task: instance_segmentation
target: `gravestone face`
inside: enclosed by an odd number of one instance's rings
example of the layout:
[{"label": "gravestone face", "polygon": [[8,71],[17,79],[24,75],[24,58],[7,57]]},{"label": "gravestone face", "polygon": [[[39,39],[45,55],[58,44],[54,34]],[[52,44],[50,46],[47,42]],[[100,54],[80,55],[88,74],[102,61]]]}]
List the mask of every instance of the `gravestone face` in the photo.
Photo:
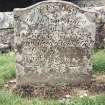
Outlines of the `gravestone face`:
[{"label": "gravestone face", "polygon": [[16,9],[14,10],[15,22],[15,34],[16,32],[15,39],[16,56],[17,68],[17,85],[28,84],[40,84],[38,85],[45,84],[57,85],[70,84],[78,84],[82,82],[88,82],[90,81],[91,73],[92,68],[91,67],[90,59],[91,53],[91,49],[93,48],[95,36],[95,27],[94,23],[90,22],[84,14],[82,10],[78,7],[71,3],[67,2],[56,2],[44,1],[27,8],[23,9]]}]

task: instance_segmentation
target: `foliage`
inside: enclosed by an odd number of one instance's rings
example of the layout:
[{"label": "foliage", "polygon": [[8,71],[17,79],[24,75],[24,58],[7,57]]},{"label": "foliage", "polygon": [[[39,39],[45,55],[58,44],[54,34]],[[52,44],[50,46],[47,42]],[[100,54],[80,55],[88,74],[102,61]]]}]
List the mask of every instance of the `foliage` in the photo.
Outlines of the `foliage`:
[{"label": "foliage", "polygon": [[[75,98],[67,100],[59,100],[61,101],[55,100],[40,100],[35,98],[34,100],[34,98],[30,100],[29,100],[25,98],[21,98],[20,96],[16,96],[10,93],[6,92],[2,90],[0,92],[0,105],[105,105],[105,95],[103,95],[91,97]],[[15,65],[16,65],[15,55],[14,53],[11,53],[7,54],[1,54],[0,57],[0,84],[3,84],[10,79],[15,78],[16,69]],[[93,69],[95,73],[100,72],[105,72],[105,50],[98,50],[97,53],[96,51],[92,57]]]},{"label": "foliage", "polygon": [[[4,54],[0,54],[0,85],[3,84],[10,79],[15,78],[16,74],[16,65],[15,54],[11,52],[12,53]],[[97,72],[100,73],[105,72],[105,50],[98,50],[96,51],[95,51],[92,57],[93,70],[96,74]]]},{"label": "foliage", "polygon": [[16,71],[15,67],[16,69],[15,64],[16,66],[15,61],[15,57],[14,53],[8,53],[10,54],[6,54],[0,55],[0,84],[2,84],[8,80],[9,79],[11,79],[15,77],[15,69]]},{"label": "foliage", "polygon": [[99,72],[105,72],[105,50],[98,50],[97,53],[96,51],[92,57],[93,69],[93,71],[97,73],[97,72],[101,73]]},{"label": "foliage", "polygon": [[98,96],[92,97],[88,97],[76,98],[65,100],[60,101],[56,100],[47,100],[39,99],[41,100],[37,99],[33,99],[35,98],[29,100],[25,98],[24,99],[18,96],[12,95],[12,94],[1,91],[0,94],[0,105],[105,105],[105,95]]}]

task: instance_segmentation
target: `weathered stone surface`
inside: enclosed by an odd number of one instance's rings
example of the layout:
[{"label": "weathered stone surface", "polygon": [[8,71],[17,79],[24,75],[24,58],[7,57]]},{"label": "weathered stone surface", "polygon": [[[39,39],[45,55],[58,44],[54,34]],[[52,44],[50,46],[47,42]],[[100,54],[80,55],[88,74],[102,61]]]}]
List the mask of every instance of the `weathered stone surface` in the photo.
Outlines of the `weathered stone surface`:
[{"label": "weathered stone surface", "polygon": [[[0,44],[4,45],[2,46],[8,45],[9,50],[13,49],[14,47],[14,28],[8,29],[9,28],[5,29],[0,29]],[[2,52],[2,49],[1,50]]]},{"label": "weathered stone surface", "polygon": [[0,47],[0,51],[2,52],[3,51],[4,53],[4,49],[7,49],[4,47],[3,49],[3,46],[6,46],[8,45],[7,50],[11,50],[9,49],[13,48],[14,44],[14,27],[13,23],[14,25],[13,13],[11,12],[0,12],[0,45],[2,45],[2,47]]},{"label": "weathered stone surface", "polygon": [[80,6],[81,7],[95,7],[104,6],[105,4],[105,0],[72,0],[72,2]]},{"label": "weathered stone surface", "polygon": [[95,48],[105,48],[105,6],[101,6],[103,7],[92,7],[88,8],[90,7],[82,8],[87,11],[89,12],[87,13],[91,12],[95,13],[95,16],[92,16],[94,15],[90,13],[91,16],[88,17],[91,17],[92,21],[94,21],[96,25],[96,33],[95,38],[96,36],[95,41]]},{"label": "weathered stone surface", "polygon": [[7,53],[10,49],[8,45],[7,44],[3,45],[5,44],[0,44],[0,53]]},{"label": "weathered stone surface", "polygon": [[0,29],[7,28],[13,28],[13,20],[14,22],[13,16],[13,12],[0,12]]},{"label": "weathered stone surface", "polygon": [[14,10],[15,22],[15,34],[16,32],[15,39],[16,56],[17,70],[17,85],[28,84],[40,84],[38,85],[45,84],[61,85],[68,84],[74,84],[76,85],[80,83],[85,82],[86,83],[90,81],[92,67],[91,66],[90,58],[91,54],[91,51],[94,45],[95,35],[95,24],[89,21],[85,15],[84,14],[83,10],[71,3],[62,1],[63,2],[51,2],[45,1],[47,2],[42,2],[27,8],[23,9],[16,9]]}]

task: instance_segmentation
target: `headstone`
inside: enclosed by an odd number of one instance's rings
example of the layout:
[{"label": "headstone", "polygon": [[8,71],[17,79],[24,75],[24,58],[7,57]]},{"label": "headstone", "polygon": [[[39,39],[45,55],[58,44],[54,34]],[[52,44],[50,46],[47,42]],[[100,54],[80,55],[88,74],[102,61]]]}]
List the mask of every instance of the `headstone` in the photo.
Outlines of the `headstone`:
[{"label": "headstone", "polygon": [[44,1],[30,7],[22,9],[15,9],[14,11],[15,23],[15,34],[16,32],[15,39],[16,62],[17,68],[16,66],[17,72],[17,85],[24,85],[22,84],[29,85],[33,85],[31,84],[38,85],[46,84],[53,85],[64,85],[71,84],[76,85],[82,83],[86,83],[90,82],[91,76],[92,67],[90,61],[91,51],[94,46],[95,34],[95,24],[89,21],[85,15],[84,16],[84,11],[82,10],[77,6],[71,3],[63,1],[58,1],[60,2],[54,1],[55,2],[48,1]]}]

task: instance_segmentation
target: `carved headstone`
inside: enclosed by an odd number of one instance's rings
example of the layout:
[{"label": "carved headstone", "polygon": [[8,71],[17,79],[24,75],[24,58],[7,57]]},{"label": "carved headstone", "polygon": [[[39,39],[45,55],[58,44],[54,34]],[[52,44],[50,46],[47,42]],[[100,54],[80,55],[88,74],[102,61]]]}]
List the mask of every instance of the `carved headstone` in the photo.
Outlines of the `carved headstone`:
[{"label": "carved headstone", "polygon": [[62,1],[63,2],[57,2],[44,1],[27,8],[23,9],[16,9],[14,10],[15,22],[15,34],[16,32],[15,39],[16,56],[17,72],[17,85],[28,84],[40,84],[38,85],[44,84],[59,85],[70,84],[74,84],[76,85],[83,82],[89,82],[90,80],[92,67],[91,66],[90,58],[91,54],[91,51],[94,45],[95,33],[95,27],[94,23],[90,22],[79,7],[71,3]]}]

